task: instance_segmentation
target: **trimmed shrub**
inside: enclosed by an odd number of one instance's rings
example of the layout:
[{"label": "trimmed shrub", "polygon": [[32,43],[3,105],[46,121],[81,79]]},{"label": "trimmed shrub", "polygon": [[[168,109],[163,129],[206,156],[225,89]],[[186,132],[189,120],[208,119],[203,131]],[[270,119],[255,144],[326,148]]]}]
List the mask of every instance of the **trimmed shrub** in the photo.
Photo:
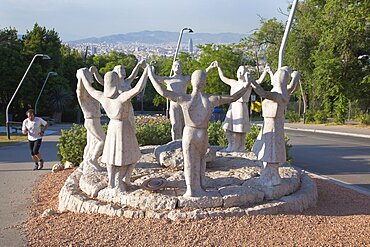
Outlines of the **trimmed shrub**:
[{"label": "trimmed shrub", "polygon": [[252,125],[249,133],[247,133],[245,141],[245,146],[246,150],[247,150],[251,151],[254,143],[255,141],[256,140],[261,128],[260,127],[256,125]]},{"label": "trimmed shrub", "polygon": [[326,122],[327,120],[327,114],[323,111],[317,110],[319,111],[316,111],[314,115],[315,123],[321,124]]},{"label": "trimmed shrub", "polygon": [[[60,159],[62,163],[68,161],[77,166],[82,162],[83,158],[84,147],[86,146],[86,130],[83,125],[72,124],[74,125],[68,130],[62,130],[62,134],[58,141],[58,153],[57,155]],[[171,141],[171,125],[167,118],[162,118],[158,121],[153,118],[155,117],[149,117],[144,120],[141,117],[136,123],[136,134],[139,145],[160,145],[165,144]],[[212,145],[216,145],[226,147],[228,143],[220,121],[215,122],[210,122],[208,128],[209,143]],[[257,126],[251,126],[251,131],[246,136],[245,144],[247,150],[251,150],[261,128]],[[290,146],[288,143],[289,139],[286,135],[285,138],[287,153],[287,159],[290,160],[288,153]],[[102,126],[106,132],[107,130],[107,125]]]},{"label": "trimmed shrub", "polygon": [[161,145],[169,142],[172,140],[171,135],[171,126],[170,122],[166,121],[167,122],[152,122],[140,123],[136,123],[136,136],[139,143],[139,145]]},{"label": "trimmed shrub", "polygon": [[358,117],[359,118],[360,124],[366,125],[370,125],[370,115],[368,114],[363,114]]},{"label": "trimmed shrub", "polygon": [[83,125],[72,124],[74,125],[68,130],[62,130],[62,134],[58,141],[57,145],[58,147],[58,151],[57,155],[60,159],[62,163],[68,161],[77,166],[82,162],[83,158],[84,147],[85,147],[87,142],[86,137],[86,130]]},{"label": "trimmed shrub", "polygon": [[305,122],[308,123],[313,123],[315,120],[315,111],[313,110],[308,109],[307,111],[306,109],[305,116]]},{"label": "trimmed shrub", "polygon": [[215,121],[217,122],[210,122],[208,128],[209,145],[215,145],[225,147],[228,145],[224,130],[222,128],[222,123],[219,121]]},{"label": "trimmed shrub", "polygon": [[296,122],[300,122],[300,115],[294,111],[287,111],[285,115],[289,122],[292,123]]}]

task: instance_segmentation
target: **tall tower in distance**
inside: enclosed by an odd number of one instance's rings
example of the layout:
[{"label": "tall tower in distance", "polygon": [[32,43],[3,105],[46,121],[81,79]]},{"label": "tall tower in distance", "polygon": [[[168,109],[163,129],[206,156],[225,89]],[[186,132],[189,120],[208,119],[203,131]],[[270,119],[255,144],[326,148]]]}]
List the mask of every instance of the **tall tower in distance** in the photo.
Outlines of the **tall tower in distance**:
[{"label": "tall tower in distance", "polygon": [[193,54],[193,43],[192,38],[190,38],[188,44],[188,52],[191,54]]}]

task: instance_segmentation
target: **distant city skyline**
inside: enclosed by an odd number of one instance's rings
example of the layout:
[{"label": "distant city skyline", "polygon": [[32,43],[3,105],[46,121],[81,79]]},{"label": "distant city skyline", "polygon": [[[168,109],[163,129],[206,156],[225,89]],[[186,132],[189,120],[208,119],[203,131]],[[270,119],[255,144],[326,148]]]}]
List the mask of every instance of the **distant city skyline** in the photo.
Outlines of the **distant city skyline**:
[{"label": "distant city skyline", "polygon": [[107,0],[102,1],[92,0],[55,0],[51,1],[35,0],[0,0],[0,29],[11,27],[17,28],[19,34],[25,34],[27,30],[32,30],[35,23],[58,32],[60,37],[64,42],[92,37],[100,37],[113,34],[120,34],[148,30],[152,31],[159,30],[177,32],[184,27],[191,27],[195,32],[210,33],[221,33],[228,32],[248,34],[260,26],[260,17],[267,19],[275,17],[279,20],[286,20],[287,16],[279,13],[279,9],[286,13],[288,7],[292,0],[262,0],[256,1],[234,0],[142,0],[127,0],[123,1]]}]

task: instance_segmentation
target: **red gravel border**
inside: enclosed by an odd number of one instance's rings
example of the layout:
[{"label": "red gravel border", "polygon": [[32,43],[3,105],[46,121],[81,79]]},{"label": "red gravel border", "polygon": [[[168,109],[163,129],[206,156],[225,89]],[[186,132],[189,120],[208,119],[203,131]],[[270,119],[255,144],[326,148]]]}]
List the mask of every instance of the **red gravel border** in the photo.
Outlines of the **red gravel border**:
[{"label": "red gravel border", "polygon": [[25,229],[29,246],[339,246],[370,246],[370,196],[364,195],[350,189],[339,186],[329,181],[315,178],[317,183],[319,200],[316,207],[306,210],[303,214],[281,215],[264,215],[236,217],[221,219],[210,218],[202,220],[183,220],[175,221],[151,219],[129,219],[122,217],[110,217],[105,215],[91,214],[61,213],[44,218],[40,216],[44,210],[49,208],[58,209],[58,194],[66,179],[74,170],[65,170],[58,173],[49,173],[41,177],[33,192],[28,219],[25,225]]}]

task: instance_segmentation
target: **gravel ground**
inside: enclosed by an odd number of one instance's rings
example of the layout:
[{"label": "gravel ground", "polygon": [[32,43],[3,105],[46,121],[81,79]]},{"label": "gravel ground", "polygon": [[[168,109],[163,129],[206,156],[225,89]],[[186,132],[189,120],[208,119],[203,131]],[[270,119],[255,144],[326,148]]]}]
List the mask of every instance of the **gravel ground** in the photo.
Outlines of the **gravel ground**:
[{"label": "gravel ground", "polygon": [[50,208],[57,210],[58,200],[58,194],[65,180],[73,170],[66,170],[55,174],[51,173],[42,176],[34,190],[28,218],[25,228],[29,246],[370,246],[370,197],[321,179],[315,179],[318,185],[319,201],[316,207],[296,215],[266,215],[237,217],[222,219],[186,220],[175,221],[148,219],[131,219],[112,217],[96,214],[83,214],[67,213],[57,214],[44,218],[40,216],[44,210]]}]

